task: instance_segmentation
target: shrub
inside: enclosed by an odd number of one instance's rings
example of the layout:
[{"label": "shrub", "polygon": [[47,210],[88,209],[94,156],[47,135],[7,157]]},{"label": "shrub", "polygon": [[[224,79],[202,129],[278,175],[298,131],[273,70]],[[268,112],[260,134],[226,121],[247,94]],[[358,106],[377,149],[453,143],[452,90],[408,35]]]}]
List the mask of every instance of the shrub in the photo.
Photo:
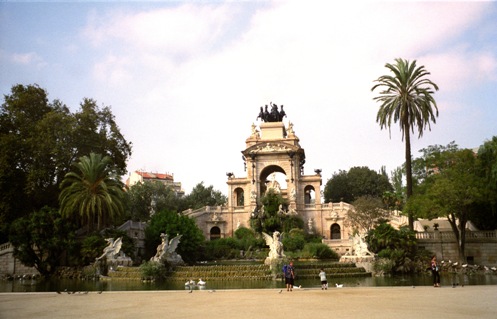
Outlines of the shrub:
[{"label": "shrub", "polygon": [[140,265],[140,270],[143,278],[148,280],[152,280],[152,279],[156,280],[165,278],[166,274],[167,274],[167,270],[164,264],[152,261],[147,261]]},{"label": "shrub", "polygon": [[330,249],[327,245],[320,243],[307,243],[304,247],[304,254],[312,258],[323,259],[339,259],[339,257],[336,252]]}]

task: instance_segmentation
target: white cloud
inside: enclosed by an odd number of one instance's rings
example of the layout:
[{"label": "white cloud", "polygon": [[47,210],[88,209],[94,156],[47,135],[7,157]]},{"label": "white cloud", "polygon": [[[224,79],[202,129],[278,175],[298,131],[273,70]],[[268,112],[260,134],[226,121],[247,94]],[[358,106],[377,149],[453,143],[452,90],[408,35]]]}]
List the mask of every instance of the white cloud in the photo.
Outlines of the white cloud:
[{"label": "white cloud", "polygon": [[[442,2],[354,2],[349,4],[330,2],[277,2],[253,4],[241,3],[191,3],[159,9],[135,12],[123,10],[92,14],[83,32],[86,40],[92,43],[95,63],[92,68],[98,99],[113,105],[122,129],[134,144],[134,155],[129,164],[130,171],[141,168],[175,173],[175,178],[184,183],[188,191],[198,182],[203,180],[224,192],[225,171],[235,171],[237,177],[244,173],[240,153],[261,105],[273,102],[283,104],[307,154],[306,173],[321,167],[328,178],[335,171],[357,165],[378,169],[385,164],[389,171],[403,163],[403,146],[397,126],[392,126],[392,138],[375,123],[377,107],[372,100],[374,94],[370,91],[374,79],[387,72],[383,65],[397,57],[416,59],[432,73],[433,79],[440,87],[441,108],[454,108],[448,96],[457,97],[472,85],[495,81],[496,61],[495,52],[477,50],[462,34],[476,25],[492,3]],[[446,129],[434,127],[433,132],[424,134],[432,137]],[[244,12],[248,6],[258,7]],[[415,147],[423,144],[414,140]]]}]

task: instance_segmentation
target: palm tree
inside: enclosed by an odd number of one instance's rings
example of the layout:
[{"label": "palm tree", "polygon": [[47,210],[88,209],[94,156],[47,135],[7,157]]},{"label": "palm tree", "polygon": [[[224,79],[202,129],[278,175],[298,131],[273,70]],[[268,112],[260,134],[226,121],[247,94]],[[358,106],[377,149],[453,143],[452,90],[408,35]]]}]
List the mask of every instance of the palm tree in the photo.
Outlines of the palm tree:
[{"label": "palm tree", "polygon": [[[411,145],[410,132],[414,132],[414,128],[418,127],[418,139],[422,136],[423,132],[426,127],[431,130],[430,121],[436,124],[436,118],[438,115],[438,110],[435,99],[433,98],[434,90],[438,90],[438,86],[430,80],[424,77],[430,74],[423,66],[417,67],[415,59],[411,64],[409,61],[398,58],[395,64],[386,63],[385,67],[392,71],[393,75],[384,75],[375,80],[376,84],[372,87],[371,92],[377,88],[382,86],[382,90],[374,100],[381,103],[376,120],[380,125],[382,129],[388,127],[390,131],[392,120],[396,123],[398,121],[405,141],[406,195],[408,200],[413,193],[411,156]],[[414,219],[411,213],[409,213],[409,227],[412,231]]]},{"label": "palm tree", "polygon": [[123,201],[124,193],[122,184],[118,179],[113,177],[109,167],[112,162],[109,156],[102,157],[100,154],[91,153],[89,157],[87,156],[80,157],[79,162],[74,164],[75,168],[80,172],[70,172],[66,174],[60,186],[62,190],[59,196],[61,211],[64,216],[71,216],[79,213],[83,223],[87,222],[91,230],[96,219],[97,221],[97,230],[107,222],[122,214],[124,210]]}]

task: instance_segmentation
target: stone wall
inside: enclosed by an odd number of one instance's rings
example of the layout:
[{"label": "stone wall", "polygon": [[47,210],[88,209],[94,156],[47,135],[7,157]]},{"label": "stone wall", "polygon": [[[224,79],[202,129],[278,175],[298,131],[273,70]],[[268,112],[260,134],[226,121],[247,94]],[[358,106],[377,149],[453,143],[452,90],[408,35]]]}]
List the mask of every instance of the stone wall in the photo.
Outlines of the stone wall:
[{"label": "stone wall", "polygon": [[28,267],[23,264],[18,260],[13,257],[13,247],[9,242],[4,244],[0,245],[0,276],[7,276],[5,275],[14,276],[20,276],[28,274],[32,275],[33,274],[39,274],[37,270],[33,267]]},{"label": "stone wall", "polygon": [[[475,231],[466,233],[466,243],[465,248],[466,262],[472,264],[491,266],[497,266],[497,231]],[[458,245],[452,232],[445,232],[435,231],[431,232],[417,233],[418,247],[428,250],[436,254],[439,260],[446,260],[458,261]]]}]

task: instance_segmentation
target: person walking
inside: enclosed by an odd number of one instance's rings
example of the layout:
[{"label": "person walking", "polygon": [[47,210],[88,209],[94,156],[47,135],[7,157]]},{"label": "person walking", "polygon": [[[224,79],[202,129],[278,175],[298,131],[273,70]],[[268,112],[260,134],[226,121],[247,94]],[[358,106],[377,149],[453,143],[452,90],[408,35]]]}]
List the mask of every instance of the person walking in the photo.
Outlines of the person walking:
[{"label": "person walking", "polygon": [[431,260],[431,268],[433,280],[434,287],[440,287],[440,272],[439,266],[437,262],[436,256],[434,255]]},{"label": "person walking", "polygon": [[321,283],[322,289],[323,290],[327,290],[328,286],[326,275],[326,274],[323,269],[321,267],[319,275]]},{"label": "person walking", "polygon": [[285,280],[287,291],[293,291],[293,287],[294,283],[295,275],[293,264],[293,262],[289,262],[291,263],[287,266],[285,274]]}]

